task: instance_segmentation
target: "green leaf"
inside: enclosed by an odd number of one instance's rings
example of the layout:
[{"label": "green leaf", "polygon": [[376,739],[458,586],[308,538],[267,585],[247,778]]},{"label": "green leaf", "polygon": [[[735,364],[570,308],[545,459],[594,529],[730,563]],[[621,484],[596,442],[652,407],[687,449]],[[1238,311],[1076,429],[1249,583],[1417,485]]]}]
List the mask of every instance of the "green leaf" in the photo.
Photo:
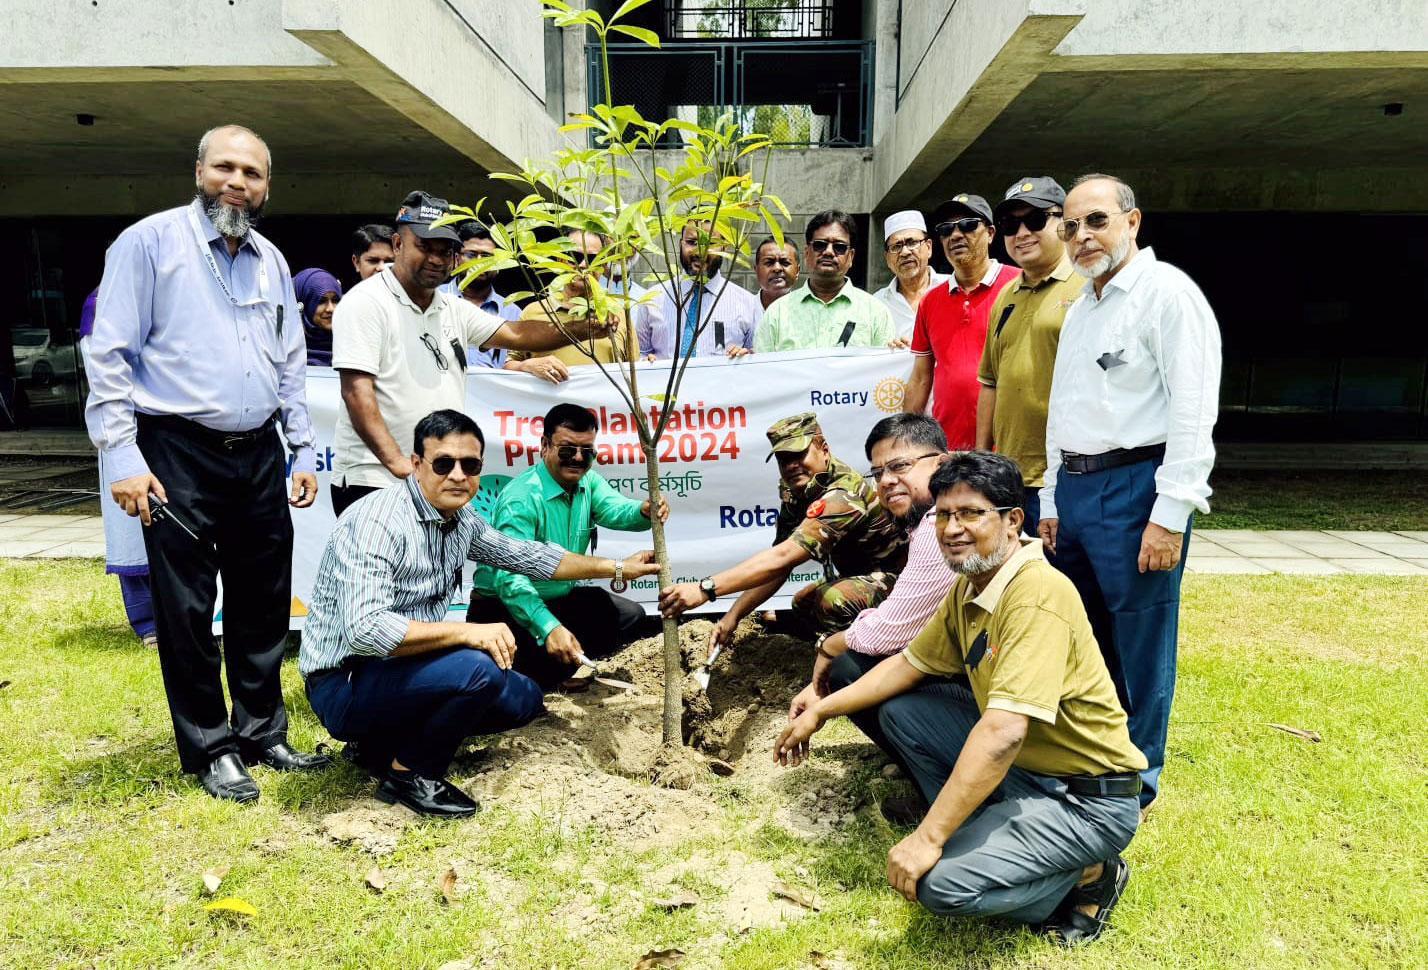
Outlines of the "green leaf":
[{"label": "green leaf", "polygon": [[652,47],[657,48],[661,47],[660,39],[656,33],[648,29],[619,24],[610,26],[610,31],[621,33],[635,38]]},{"label": "green leaf", "polygon": [[642,6],[650,0],[626,0],[606,22],[613,25],[615,21],[622,19],[628,13]]}]

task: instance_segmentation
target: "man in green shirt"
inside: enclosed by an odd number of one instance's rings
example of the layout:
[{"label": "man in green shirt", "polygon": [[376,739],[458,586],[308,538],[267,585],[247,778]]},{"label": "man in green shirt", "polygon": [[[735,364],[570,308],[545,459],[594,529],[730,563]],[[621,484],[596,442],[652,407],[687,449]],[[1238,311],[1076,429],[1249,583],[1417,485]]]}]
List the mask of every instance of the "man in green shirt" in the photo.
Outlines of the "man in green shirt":
[{"label": "man in green shirt", "polygon": [[896,335],[894,325],[886,307],[872,295],[854,285],[847,277],[856,256],[856,226],[851,216],[840,210],[827,210],[816,215],[807,223],[805,254],[808,282],[767,307],[755,337],[754,350],[759,353],[797,349],[887,345]]},{"label": "man in green shirt", "polygon": [[[591,658],[608,655],[630,640],[645,611],[635,602],[599,588],[568,581],[539,581],[481,564],[475,573],[468,620],[477,623],[505,623],[512,628],[517,647],[512,667],[546,688],[582,689],[589,680],[572,679],[582,653]],[[650,528],[651,502],[624,498],[593,468],[597,422],[590,410],[563,402],[547,412],[542,429],[541,461],[512,480],[501,492],[490,514],[491,524],[508,536],[554,543],[581,556],[596,548],[598,527],[622,531],[643,531]],[[662,497],[656,513],[664,520],[669,508]],[[622,578],[618,573],[611,587],[623,590]]]},{"label": "man in green shirt", "polygon": [[[1095,940],[1126,885],[1129,870],[1120,855],[1138,827],[1140,775],[1147,759],[1131,742],[1125,715],[1076,587],[1046,561],[1036,540],[1022,538],[1022,472],[1010,458],[974,450],[946,459],[929,481],[942,556],[958,576],[940,607],[910,644],[843,689],[818,700],[789,724],[776,742],[776,760],[797,765],[807,754],[809,739],[828,719],[880,705],[878,721],[932,806],[916,829],[889,851],[887,879],[904,897],[944,916],[996,916],[1042,927],[1061,945]],[[927,677],[965,675],[969,686],[951,682],[928,685]]]}]

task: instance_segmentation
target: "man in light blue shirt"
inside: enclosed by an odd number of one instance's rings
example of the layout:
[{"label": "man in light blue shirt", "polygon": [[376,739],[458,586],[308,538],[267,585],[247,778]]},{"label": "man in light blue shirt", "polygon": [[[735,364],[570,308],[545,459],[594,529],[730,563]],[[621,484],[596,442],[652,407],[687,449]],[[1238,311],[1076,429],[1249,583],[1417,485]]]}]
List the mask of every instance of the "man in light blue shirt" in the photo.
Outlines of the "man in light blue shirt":
[{"label": "man in light blue shirt", "polygon": [[[481,310],[507,321],[518,321],[521,311],[520,306],[507,303],[503,296],[494,290],[493,285],[497,273],[492,271],[475,276],[464,289],[460,285],[462,274],[457,272],[451,281],[438,289],[448,292],[457,293]],[[458,225],[457,232],[461,240],[461,251],[457,259],[458,266],[472,259],[491,255],[495,249],[495,244],[488,229],[478,221],[472,220]],[[470,366],[494,369],[503,369],[507,356],[505,347],[490,346],[486,351],[478,347],[468,347],[467,355]]]},{"label": "man in light blue shirt", "polygon": [[714,251],[719,243],[708,235],[708,223],[690,222],[682,229],[679,260],[686,277],[676,282],[661,282],[659,294],[644,317],[635,324],[641,354],[650,359],[680,358],[693,345],[693,356],[724,356],[735,358],[752,352],[755,333],[764,311],[758,299],[746,289],[727,280],[721,272],[723,258]]},{"label": "man in light blue shirt", "polygon": [[[288,747],[279,671],[290,613],[292,526],[287,506],[307,507],[316,497],[314,438],[305,401],[305,347],[290,271],[280,252],[252,228],[267,201],[271,158],[265,143],[245,127],[230,125],[209,130],[200,141],[195,172],[197,196],[190,205],[155,214],[126,229],[108,250],[87,361],[90,388],[85,418],[92,440],[103,456],[112,500],[144,523],[161,663],[181,764],[214,797],[251,802],[259,793],[245,765],[260,762],[281,770],[317,768],[329,760]],[[225,584],[223,657],[211,632],[219,572]],[[292,455],[292,485],[288,491],[279,426]],[[225,656],[232,703],[231,719],[223,696],[221,671]],[[156,516],[150,495],[168,504],[163,517]]]}]

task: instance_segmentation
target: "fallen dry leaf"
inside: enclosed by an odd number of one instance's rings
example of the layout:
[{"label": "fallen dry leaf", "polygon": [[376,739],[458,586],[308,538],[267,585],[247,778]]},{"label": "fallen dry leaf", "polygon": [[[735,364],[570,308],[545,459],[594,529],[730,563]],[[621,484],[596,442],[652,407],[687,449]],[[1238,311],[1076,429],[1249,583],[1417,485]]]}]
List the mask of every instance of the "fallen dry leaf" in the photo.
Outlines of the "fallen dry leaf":
[{"label": "fallen dry leaf", "polygon": [[675,910],[694,906],[700,901],[698,895],[690,891],[683,891],[669,897],[656,897],[649,900],[650,904],[659,908]]},{"label": "fallen dry leaf", "polygon": [[11,686],[12,682],[8,680],[0,681],[0,691]]},{"label": "fallen dry leaf", "polygon": [[204,909],[211,912],[243,916],[255,916],[257,912],[255,908],[245,900],[234,897],[228,897],[205,905]]},{"label": "fallen dry leaf", "polygon": [[460,901],[455,892],[457,877],[454,869],[448,869],[438,878],[437,883],[442,895],[444,903],[448,905],[457,905]]},{"label": "fallen dry leaf", "polygon": [[733,775],[736,769],[733,765],[724,760],[715,758],[709,761],[709,768],[712,773],[721,777],[728,777]]},{"label": "fallen dry leaf", "polygon": [[441,965],[437,970],[473,970],[475,964],[472,960],[466,959],[448,961],[448,962]]},{"label": "fallen dry leaf", "polygon": [[215,894],[221,884],[223,879],[230,870],[231,866],[227,865],[222,865],[210,868],[202,874],[202,880],[206,893],[210,895]]},{"label": "fallen dry leaf", "polygon": [[1317,743],[1322,741],[1322,737],[1318,732],[1300,729],[1287,725],[1275,723],[1268,723],[1267,726],[1311,742]]},{"label": "fallen dry leaf", "polygon": [[673,967],[682,962],[686,955],[684,951],[674,948],[665,950],[651,951],[642,956],[634,966],[634,970],[654,970],[654,968]]},{"label": "fallen dry leaf", "polygon": [[365,882],[367,886],[375,892],[380,893],[384,891],[386,887],[386,879],[379,867],[374,866],[365,876]]},{"label": "fallen dry leaf", "polygon": [[810,951],[809,956],[815,966],[820,970],[831,970],[832,966],[832,961],[825,953],[816,950]]},{"label": "fallen dry leaf", "polygon": [[821,903],[814,894],[793,886],[782,880],[776,880],[772,885],[771,890],[775,896],[788,900],[816,912],[821,910]]}]

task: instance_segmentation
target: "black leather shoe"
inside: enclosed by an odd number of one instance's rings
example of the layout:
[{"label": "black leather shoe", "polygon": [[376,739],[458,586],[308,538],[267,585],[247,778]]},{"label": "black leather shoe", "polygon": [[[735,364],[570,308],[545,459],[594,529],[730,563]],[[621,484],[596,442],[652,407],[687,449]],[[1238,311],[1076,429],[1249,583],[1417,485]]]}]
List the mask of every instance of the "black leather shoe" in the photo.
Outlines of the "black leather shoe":
[{"label": "black leather shoe", "polygon": [[259,790],[246,768],[241,758],[236,754],[230,753],[219,757],[197,773],[198,779],[206,791],[213,797],[242,803],[258,800]]},{"label": "black leather shoe", "polygon": [[343,759],[368,773],[379,780],[386,775],[390,767],[390,758],[371,749],[369,744],[354,742],[345,743],[341,753]]},{"label": "black leather shoe", "polygon": [[284,742],[279,742],[264,749],[251,759],[255,764],[262,764],[280,771],[299,771],[320,769],[331,763],[330,756],[320,754],[299,752]]},{"label": "black leather shoe", "polygon": [[383,802],[390,804],[399,802],[419,814],[431,816],[453,818],[469,816],[479,811],[480,805],[455,786],[443,779],[430,779],[411,771],[390,771],[377,787],[376,797]]}]

